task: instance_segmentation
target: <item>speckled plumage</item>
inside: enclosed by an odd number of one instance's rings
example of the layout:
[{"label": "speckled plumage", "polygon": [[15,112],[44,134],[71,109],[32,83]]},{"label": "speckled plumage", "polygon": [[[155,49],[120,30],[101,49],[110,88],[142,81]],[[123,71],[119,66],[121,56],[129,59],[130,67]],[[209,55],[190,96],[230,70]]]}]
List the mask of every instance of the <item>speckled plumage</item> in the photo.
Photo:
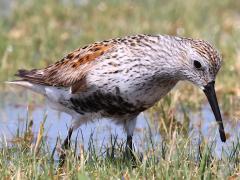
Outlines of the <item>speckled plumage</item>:
[{"label": "speckled plumage", "polygon": [[[73,118],[73,127],[77,129],[81,124],[100,117],[107,117],[113,119],[117,124],[122,124],[128,135],[132,135],[138,114],[152,106],[169,92],[176,84],[179,80],[187,80],[202,88],[210,82],[215,80],[215,77],[221,65],[221,59],[217,51],[206,41],[162,35],[136,35],[99,42],[78,49],[69,54],[59,61],[54,64],[42,69],[26,70],[19,70],[17,75],[22,79],[11,83],[21,85],[46,96],[53,108],[70,114]],[[201,69],[196,69],[193,63],[196,59],[201,65]]]}]

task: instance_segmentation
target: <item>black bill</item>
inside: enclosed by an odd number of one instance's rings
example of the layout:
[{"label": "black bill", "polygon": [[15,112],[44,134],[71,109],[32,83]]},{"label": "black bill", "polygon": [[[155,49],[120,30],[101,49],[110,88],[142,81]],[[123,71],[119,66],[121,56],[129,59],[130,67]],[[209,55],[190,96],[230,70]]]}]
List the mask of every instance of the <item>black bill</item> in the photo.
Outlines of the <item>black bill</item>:
[{"label": "black bill", "polygon": [[226,141],[226,137],[223,124],[221,115],[217,99],[214,86],[215,82],[216,81],[213,81],[209,83],[205,86],[203,92],[204,90],[205,95],[206,95],[211,107],[214,114],[216,120],[219,125],[219,130],[221,141],[224,142]]}]

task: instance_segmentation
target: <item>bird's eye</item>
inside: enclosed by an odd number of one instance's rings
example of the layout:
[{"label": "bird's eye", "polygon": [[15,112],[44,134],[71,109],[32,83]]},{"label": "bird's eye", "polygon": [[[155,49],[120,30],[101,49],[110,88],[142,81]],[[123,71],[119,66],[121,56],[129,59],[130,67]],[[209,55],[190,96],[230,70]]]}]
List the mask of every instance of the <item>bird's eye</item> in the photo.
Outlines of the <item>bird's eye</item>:
[{"label": "bird's eye", "polygon": [[194,60],[194,66],[196,69],[200,69],[202,66],[200,62],[196,60]]}]

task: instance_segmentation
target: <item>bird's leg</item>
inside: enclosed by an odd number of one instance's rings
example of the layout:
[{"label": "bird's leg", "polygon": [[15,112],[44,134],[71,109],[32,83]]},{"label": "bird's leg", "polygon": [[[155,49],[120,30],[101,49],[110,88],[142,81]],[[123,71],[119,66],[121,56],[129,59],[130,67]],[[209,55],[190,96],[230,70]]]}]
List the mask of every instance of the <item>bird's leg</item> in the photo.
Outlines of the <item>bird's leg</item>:
[{"label": "bird's leg", "polygon": [[65,161],[66,155],[66,149],[67,151],[70,147],[71,138],[73,130],[72,126],[70,129],[69,127],[68,134],[61,147],[62,147],[62,151],[63,150],[60,155],[59,162],[59,167],[62,167]]},{"label": "bird's leg", "polygon": [[133,147],[132,142],[132,135],[128,135],[127,138],[127,143],[126,144],[127,148],[129,148],[132,152],[132,145]]},{"label": "bird's leg", "polygon": [[135,163],[136,162],[136,158],[133,152],[133,144],[132,139],[133,135],[127,135],[127,139],[125,153],[125,159],[126,157],[129,161],[130,160]]},{"label": "bird's leg", "polygon": [[133,153],[133,144],[132,142],[133,132],[135,128],[136,124],[136,118],[135,118],[131,120],[126,122],[125,127],[127,134],[127,136],[126,149],[125,148],[127,158],[131,158],[131,160],[135,160],[135,157]]}]

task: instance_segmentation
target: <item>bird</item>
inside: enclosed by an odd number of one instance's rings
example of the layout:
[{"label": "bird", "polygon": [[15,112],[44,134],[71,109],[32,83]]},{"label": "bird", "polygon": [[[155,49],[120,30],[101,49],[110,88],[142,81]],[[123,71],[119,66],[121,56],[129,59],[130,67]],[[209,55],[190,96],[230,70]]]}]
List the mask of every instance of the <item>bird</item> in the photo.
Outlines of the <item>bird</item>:
[{"label": "bird", "polygon": [[50,106],[54,109],[69,114],[72,118],[72,122],[67,137],[64,142],[65,147],[68,145],[73,131],[79,128],[82,124],[102,118],[108,118],[117,124],[121,125],[127,134],[126,148],[133,149],[132,140],[137,117],[140,113],[151,107],[168,93],[179,81],[188,81],[204,91],[219,126],[219,131],[222,142],[226,141],[225,133],[221,115],[215,91],[215,80],[222,63],[222,58],[218,51],[215,47],[205,40],[165,35],[158,35],[138,34],[96,42],[77,49],[69,53],[64,57],[55,63],[41,69],[33,69],[31,70],[19,69],[16,75],[21,79],[11,81],[8,83],[24,87],[42,95],[46,97]]}]

